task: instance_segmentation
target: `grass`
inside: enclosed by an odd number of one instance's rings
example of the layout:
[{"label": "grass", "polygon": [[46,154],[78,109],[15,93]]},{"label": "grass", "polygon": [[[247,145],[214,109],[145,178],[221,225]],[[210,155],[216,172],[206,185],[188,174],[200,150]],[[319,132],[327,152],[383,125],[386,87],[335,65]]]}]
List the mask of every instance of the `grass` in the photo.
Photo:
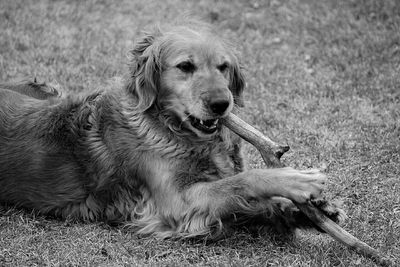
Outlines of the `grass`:
[{"label": "grass", "polygon": [[[142,28],[159,21],[166,23],[188,9],[212,22],[222,35],[235,42],[242,56],[247,78],[246,107],[241,115],[273,139],[290,144],[292,150],[283,157],[285,164],[298,168],[325,167],[330,179],[326,196],[343,201],[349,216],[344,228],[400,264],[400,3],[396,0],[368,0],[238,1],[186,1],[180,0],[158,1],[94,1],[44,1],[0,0],[0,81],[9,81],[31,76],[55,83],[73,92],[104,86],[112,77],[122,75],[126,69],[126,53],[132,45],[132,41]],[[89,224],[75,224],[46,218],[8,207],[0,207],[0,266],[87,265],[116,266],[169,265],[232,266],[375,266],[372,262],[348,250],[327,236],[300,231],[295,240],[281,240],[274,237],[253,237],[243,232],[212,244],[175,241],[159,241],[149,238],[141,239],[131,233],[99,223]],[[254,148],[245,146],[250,167],[262,167],[263,163]]]}]

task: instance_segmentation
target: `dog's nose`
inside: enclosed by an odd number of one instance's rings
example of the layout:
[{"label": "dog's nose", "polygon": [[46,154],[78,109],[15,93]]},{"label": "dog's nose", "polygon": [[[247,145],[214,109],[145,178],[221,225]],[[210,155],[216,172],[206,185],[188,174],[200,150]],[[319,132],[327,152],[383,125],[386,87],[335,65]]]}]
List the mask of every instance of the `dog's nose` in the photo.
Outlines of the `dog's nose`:
[{"label": "dog's nose", "polygon": [[213,99],[215,100],[211,100],[211,103],[210,101],[209,106],[212,112],[216,114],[221,115],[227,110],[230,104],[230,103],[228,100],[224,99]]}]

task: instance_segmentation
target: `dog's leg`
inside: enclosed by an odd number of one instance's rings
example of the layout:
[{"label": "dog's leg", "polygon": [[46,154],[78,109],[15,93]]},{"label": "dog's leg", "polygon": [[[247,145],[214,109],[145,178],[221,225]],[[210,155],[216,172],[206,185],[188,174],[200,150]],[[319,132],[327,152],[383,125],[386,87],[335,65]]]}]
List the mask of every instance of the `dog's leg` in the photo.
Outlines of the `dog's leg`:
[{"label": "dog's leg", "polygon": [[[280,223],[287,228],[292,228],[296,226],[303,226],[312,225],[294,206],[289,200],[295,201],[298,203],[304,203],[313,198],[320,196],[326,179],[324,175],[318,171],[314,170],[306,171],[298,171],[291,168],[280,168],[278,169],[252,170],[240,173],[231,177],[212,182],[201,182],[193,184],[183,191],[183,201],[188,204],[184,212],[180,211],[184,216],[177,232],[187,232],[189,236],[196,235],[211,234],[213,226],[224,225],[225,221],[231,220],[237,216],[238,223],[255,218],[261,218],[264,223]],[[274,197],[284,197],[290,205],[283,206],[284,202],[278,201]]]},{"label": "dog's leg", "polygon": [[[273,216],[269,213],[265,212],[250,218],[246,218],[239,224],[244,225],[254,233],[255,232],[261,234],[266,232],[268,233],[273,232],[286,235],[294,232],[294,230],[299,228],[306,229],[315,229],[321,232],[325,232],[316,225],[301,211],[297,207],[293,202],[285,198],[278,197],[278,198],[271,198],[271,205],[273,208]],[[345,213],[337,203],[329,202],[323,199],[312,199],[311,202],[316,206],[330,219],[337,223],[343,222],[347,217]]]},{"label": "dog's leg", "polygon": [[16,83],[11,84],[11,83],[0,84],[0,90],[4,89],[14,91],[19,93],[25,95],[38,99],[42,100],[47,99],[58,97],[60,97],[60,92],[53,87],[45,83],[38,83],[36,79],[36,78],[32,81],[24,81]]}]

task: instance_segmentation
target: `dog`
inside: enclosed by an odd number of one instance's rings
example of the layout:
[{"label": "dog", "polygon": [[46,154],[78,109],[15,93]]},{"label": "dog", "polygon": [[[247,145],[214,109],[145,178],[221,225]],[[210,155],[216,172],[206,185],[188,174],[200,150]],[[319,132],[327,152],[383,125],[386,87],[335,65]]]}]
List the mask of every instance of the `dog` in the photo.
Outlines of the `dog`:
[{"label": "dog", "polygon": [[209,25],[194,20],[182,24],[155,27],[137,40],[130,54],[129,69],[122,86],[81,96],[68,95],[59,98],[55,89],[36,82],[0,86],[0,202],[36,211],[42,214],[83,221],[103,221],[125,225],[139,235],[152,235],[162,238],[216,237],[238,226],[245,225],[276,228],[291,231],[297,228],[315,226],[292,204],[313,201],[335,222],[345,217],[343,210],[329,202],[319,200],[327,178],[318,170],[296,170],[291,168],[261,169],[246,170],[242,154],[240,138],[222,125],[221,120],[231,112],[236,113],[243,105],[244,75],[236,52],[231,44],[219,37]]}]

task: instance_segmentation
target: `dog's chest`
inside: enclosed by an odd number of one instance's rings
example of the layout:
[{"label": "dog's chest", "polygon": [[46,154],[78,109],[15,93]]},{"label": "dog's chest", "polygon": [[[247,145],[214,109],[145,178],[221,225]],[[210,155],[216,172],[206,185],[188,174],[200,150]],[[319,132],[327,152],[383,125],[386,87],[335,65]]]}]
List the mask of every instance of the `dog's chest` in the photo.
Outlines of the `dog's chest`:
[{"label": "dog's chest", "polygon": [[222,153],[222,151],[216,147],[212,149],[206,149],[198,151],[188,150],[186,154],[178,154],[173,157],[148,152],[142,155],[139,173],[141,177],[153,191],[162,188],[166,189],[171,186],[179,191],[183,190],[198,182],[210,182],[234,175],[235,172],[234,163],[228,153]]},{"label": "dog's chest", "polygon": [[225,178],[235,174],[235,164],[228,150],[225,149],[217,143],[211,147],[206,147],[202,149],[189,149],[188,147],[187,153],[171,158],[164,158],[165,164],[162,165],[170,166],[169,173],[177,188],[183,189],[197,182],[209,182]]}]

